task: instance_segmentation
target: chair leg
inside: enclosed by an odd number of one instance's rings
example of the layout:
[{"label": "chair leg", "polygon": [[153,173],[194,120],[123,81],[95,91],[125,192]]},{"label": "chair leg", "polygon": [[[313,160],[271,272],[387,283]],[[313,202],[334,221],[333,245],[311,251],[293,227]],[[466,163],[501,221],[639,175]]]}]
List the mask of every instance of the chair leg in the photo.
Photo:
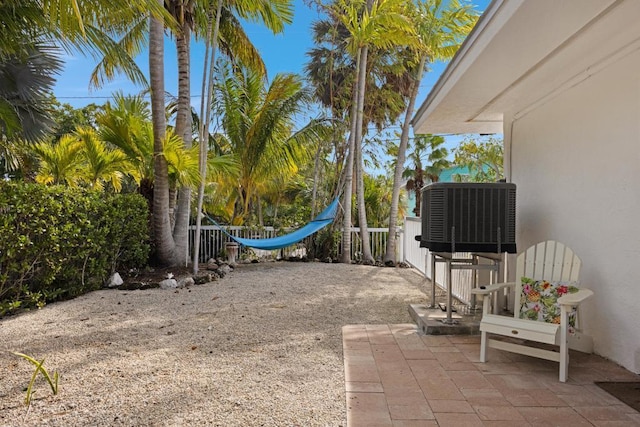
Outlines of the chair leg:
[{"label": "chair leg", "polygon": [[487,332],[482,331],[484,332],[481,332],[481,341],[480,358],[480,362],[484,363],[487,361],[488,341],[488,336]]},{"label": "chair leg", "polygon": [[569,356],[568,349],[569,351],[568,342],[568,313],[564,305],[561,310],[560,337],[560,361],[559,378],[560,382],[567,382],[568,372]]}]

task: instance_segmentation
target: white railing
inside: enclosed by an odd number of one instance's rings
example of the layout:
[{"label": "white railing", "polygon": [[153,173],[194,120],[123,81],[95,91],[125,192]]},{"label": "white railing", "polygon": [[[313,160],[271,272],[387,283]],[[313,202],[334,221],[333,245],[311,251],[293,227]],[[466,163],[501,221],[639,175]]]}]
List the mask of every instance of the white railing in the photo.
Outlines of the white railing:
[{"label": "white railing", "polygon": [[[404,247],[405,261],[421,272],[424,276],[430,280],[432,279],[432,254],[425,248],[420,248],[420,242],[415,240],[415,236],[421,235],[421,219],[413,217],[405,217],[404,226]],[[471,304],[471,289],[473,281],[473,270],[452,270],[452,295],[464,303]],[[436,266],[436,275],[435,282],[440,288],[445,289],[445,270],[444,265],[440,264]],[[458,253],[455,258],[469,258],[472,256],[467,253]]]},{"label": "white railing", "polygon": [[[233,241],[226,233],[235,237],[246,238],[258,238],[262,239],[276,237],[277,233],[274,227],[267,227],[255,228],[240,226],[224,226],[224,233],[220,226],[211,225],[201,226],[199,256],[200,262],[205,262],[212,258],[218,258],[224,255],[225,243]],[[294,244],[282,250],[283,256],[290,256],[299,251],[300,244]],[[196,226],[189,226],[189,242],[190,254],[193,247]],[[263,256],[271,253],[271,251],[253,250],[258,256]],[[244,247],[240,247],[240,255],[247,253],[248,249]]]},{"label": "white railing", "polygon": [[[386,245],[388,237],[388,228],[368,228],[371,252],[374,259],[378,260],[382,260],[386,251]],[[358,261],[362,259],[362,241],[360,235],[360,227],[353,227],[351,230],[351,258]],[[342,244],[339,247],[339,253],[341,253]],[[398,259],[402,259],[397,257],[396,257]]]},{"label": "white railing", "polygon": [[[201,263],[213,258],[217,258],[224,254],[225,243],[233,240],[217,226],[208,225],[201,227],[200,248],[199,257]],[[260,239],[275,237],[279,234],[271,227],[252,228],[240,226],[224,226],[225,231],[235,237]],[[388,228],[369,228],[370,246],[374,259],[381,260],[386,250]],[[302,241],[278,251],[265,251],[252,249],[260,257],[268,255],[285,257],[294,256],[304,256],[313,236],[310,236]],[[358,260],[362,259],[362,244],[359,228],[355,227],[351,229],[351,259]],[[189,231],[189,248],[193,247],[195,232],[195,226],[190,226]],[[240,255],[247,253],[248,248],[240,247]],[[342,245],[338,244],[336,249],[340,255]],[[397,259],[402,259],[401,254],[397,254]],[[397,230],[402,237],[402,229]],[[289,232],[285,229],[283,233]]]},{"label": "white railing", "polygon": [[424,274],[427,278],[431,278],[430,262],[426,262],[426,257],[428,250],[419,246],[419,242],[415,240],[415,236],[421,235],[421,219],[414,217],[405,217],[404,222],[404,247],[405,261]]},{"label": "white railing", "polygon": [[[397,230],[396,260],[403,260],[418,270],[427,278],[431,280],[432,276],[432,255],[427,249],[420,247],[420,242],[415,240],[415,236],[421,235],[421,218],[405,217],[404,227]],[[231,238],[221,231],[220,226],[202,226],[200,244],[200,261],[205,262],[211,258],[217,258],[223,253],[226,242],[230,242]],[[474,271],[465,269],[453,269],[452,274],[452,294],[466,305],[471,303],[471,289],[474,277]],[[233,236],[245,238],[268,238],[278,236],[276,230],[272,227],[253,228],[240,226],[225,226],[224,229]],[[369,228],[370,244],[374,259],[382,260],[385,254],[388,235],[388,228]],[[288,257],[293,256],[304,256],[313,236],[303,239],[303,241],[278,251],[266,251],[254,250],[259,257],[267,255]],[[353,227],[351,231],[351,259],[360,260],[362,255],[362,243],[359,232],[359,228]],[[436,285],[444,289],[445,285],[445,267],[440,263],[436,269]],[[191,226],[189,236],[190,248],[192,247],[195,233],[195,226]],[[458,253],[455,258],[471,258],[469,253]],[[340,255],[342,245],[338,243],[336,249]],[[249,249],[241,248],[241,255]]]}]

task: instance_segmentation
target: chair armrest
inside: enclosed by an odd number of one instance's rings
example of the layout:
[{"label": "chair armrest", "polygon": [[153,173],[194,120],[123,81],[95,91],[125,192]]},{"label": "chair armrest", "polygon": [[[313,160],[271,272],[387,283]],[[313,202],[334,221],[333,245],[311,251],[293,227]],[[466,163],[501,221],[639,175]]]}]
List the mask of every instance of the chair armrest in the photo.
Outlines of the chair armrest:
[{"label": "chair armrest", "polygon": [[484,286],[484,289],[479,288],[475,288],[471,290],[471,294],[482,295],[487,295],[493,292],[509,287],[515,287],[515,282],[508,282],[506,283],[500,283],[488,285]]},{"label": "chair armrest", "polygon": [[557,299],[558,304],[565,306],[575,306],[579,304],[593,295],[593,291],[586,289],[579,289],[578,292],[566,294],[561,297]]}]

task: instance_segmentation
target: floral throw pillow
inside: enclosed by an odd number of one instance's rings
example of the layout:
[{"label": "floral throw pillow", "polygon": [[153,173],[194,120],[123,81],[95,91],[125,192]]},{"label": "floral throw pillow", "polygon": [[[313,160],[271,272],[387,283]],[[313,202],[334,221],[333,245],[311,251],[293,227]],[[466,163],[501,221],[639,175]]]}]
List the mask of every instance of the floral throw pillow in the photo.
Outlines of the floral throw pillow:
[{"label": "floral throw pillow", "polygon": [[[561,309],[556,299],[568,293],[575,293],[579,289],[575,286],[578,282],[569,282],[565,281],[551,282],[544,280],[535,280],[525,277],[521,278],[522,289],[520,299],[520,318],[558,324],[560,323]],[[575,326],[575,309],[573,313],[569,313],[569,322],[570,330],[573,330]]]}]

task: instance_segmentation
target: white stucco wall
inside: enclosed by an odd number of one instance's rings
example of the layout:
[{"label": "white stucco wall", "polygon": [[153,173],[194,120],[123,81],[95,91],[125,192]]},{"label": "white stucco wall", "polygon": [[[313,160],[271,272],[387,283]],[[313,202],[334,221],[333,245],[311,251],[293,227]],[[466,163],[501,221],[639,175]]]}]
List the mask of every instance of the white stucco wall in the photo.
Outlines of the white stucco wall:
[{"label": "white stucco wall", "polygon": [[633,372],[640,373],[640,71],[640,53],[636,52],[572,87],[564,88],[558,96],[513,122],[508,120],[518,112],[505,113],[505,140],[511,140],[510,154],[506,159],[513,183],[517,184],[517,217],[518,249],[522,250],[539,241],[549,239],[563,242],[573,248],[583,262],[581,275],[583,285],[596,293],[582,311],[585,328],[595,339],[595,352],[616,362]]}]

